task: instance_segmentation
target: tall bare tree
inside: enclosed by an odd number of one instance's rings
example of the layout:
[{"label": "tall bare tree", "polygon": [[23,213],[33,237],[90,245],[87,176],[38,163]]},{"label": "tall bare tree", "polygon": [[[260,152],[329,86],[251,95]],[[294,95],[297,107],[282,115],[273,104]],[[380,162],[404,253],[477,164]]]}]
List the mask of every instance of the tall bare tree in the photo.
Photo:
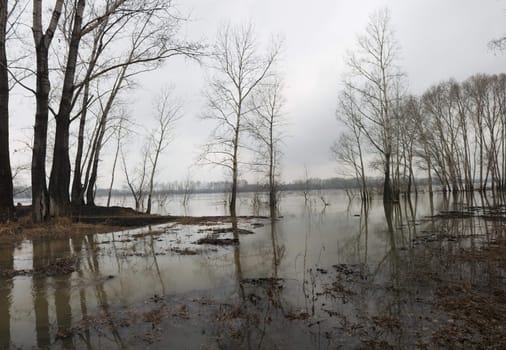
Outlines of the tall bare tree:
[{"label": "tall bare tree", "polygon": [[13,189],[12,174],[10,158],[9,135],[9,82],[6,46],[8,18],[8,0],[2,0],[0,3],[0,194],[0,223],[13,217],[14,210],[13,203]]},{"label": "tall bare tree", "polygon": [[83,15],[86,3],[86,0],[78,0],[75,4],[72,22],[73,26],[69,46],[59,110],[56,116],[56,130],[52,165],[49,186],[50,214],[54,216],[69,216],[71,212],[69,192],[70,178],[70,172],[71,168],[69,154],[69,138],[70,116],[74,91],[74,82],[80,42],[83,34]]},{"label": "tall bare tree", "polygon": [[77,144],[77,148],[74,163],[74,171],[71,190],[71,203],[76,206],[84,204],[84,190],[82,182],[82,167],[85,138],[85,132],[88,114],[88,110],[92,103],[91,92],[91,80],[88,79],[95,70],[97,64],[100,57],[104,52],[105,48],[111,41],[106,39],[106,35],[109,31],[113,31],[114,26],[109,25],[109,16],[102,21],[102,23],[92,31],[93,37],[85,74],[84,83],[78,88],[82,90],[82,101],[81,110],[75,118],[79,118],[79,123]]},{"label": "tall bare tree", "polygon": [[50,84],[49,75],[49,66],[48,59],[49,51],[60,17],[64,0],[56,0],[50,21],[47,28],[43,31],[42,18],[42,0],[33,0],[33,24],[32,28],[36,55],[36,111],[34,129],[34,135],[32,157],[31,177],[32,187],[32,221],[39,222],[49,219],[49,198],[46,181],[46,170],[47,138]]},{"label": "tall bare tree", "polygon": [[[91,46],[90,63],[82,80],[76,84],[77,90],[84,89],[83,104],[80,120],[79,135],[83,134],[86,121],[86,112],[89,101],[87,92],[90,82],[103,77],[114,75],[113,84],[108,91],[102,94],[98,90],[96,99],[99,103],[99,121],[95,130],[85,178],[82,185],[82,172],[75,171],[72,188],[73,198],[73,203],[82,204],[84,195],[86,191],[86,204],[94,205],[94,189],[98,171],[98,166],[105,133],[109,122],[111,112],[121,91],[130,86],[134,76],[147,71],[157,69],[166,59],[178,55],[194,58],[198,58],[202,50],[201,44],[177,40],[176,33],[183,19],[174,15],[175,8],[171,0],[144,0],[137,3],[129,3],[124,5],[107,21],[103,20],[95,32],[95,36]],[[81,168],[82,154],[84,139],[79,139],[75,165],[75,169]],[[124,43],[123,47],[116,46],[118,41]]]},{"label": "tall bare tree", "polygon": [[392,185],[393,164],[392,159],[395,151],[395,128],[394,107],[399,96],[398,92],[402,75],[397,64],[399,53],[399,47],[391,27],[390,15],[388,9],[382,9],[372,14],[364,34],[359,36],[357,42],[357,49],[349,55],[346,63],[350,71],[350,76],[345,82],[346,88],[352,90],[357,97],[356,105],[361,116],[361,125],[364,135],[380,156],[384,175],[383,193],[385,202],[394,200],[395,195]]},{"label": "tall bare tree", "polygon": [[422,96],[419,120],[417,124],[419,142],[424,151],[420,157],[427,160],[427,167],[433,170],[443,187],[443,191],[472,191],[476,188],[482,190],[489,188],[496,190],[503,188],[505,169],[505,147],[506,85],[506,75],[491,75],[477,74],[461,83],[451,80],[439,83],[429,88]]},{"label": "tall bare tree", "polygon": [[271,69],[279,54],[279,44],[275,44],[264,54],[260,54],[260,48],[255,39],[252,24],[246,26],[238,27],[224,26],[220,29],[210,57],[210,64],[213,74],[209,82],[206,94],[208,106],[207,110],[203,115],[203,119],[210,119],[216,122],[216,126],[211,133],[210,140],[204,147],[202,158],[203,163],[221,166],[229,170],[231,174],[231,194],[229,207],[231,216],[236,216],[237,183],[239,171],[239,150],[241,146],[244,118],[252,112],[249,102],[253,94],[260,86],[263,81],[269,77]]},{"label": "tall bare tree", "polygon": [[[72,13],[72,29],[70,39],[68,43],[68,50],[61,96],[59,108],[56,118],[56,129],[52,167],[49,186],[50,206],[50,211],[53,216],[65,216],[70,215],[70,201],[69,190],[71,169],[69,151],[69,144],[71,113],[75,103],[75,79],[80,43],[83,37],[87,34],[92,32],[103,23],[107,21],[109,17],[117,14],[122,11],[131,11],[135,13],[137,9],[130,9],[127,0],[111,0],[106,2],[106,5],[102,12],[93,16],[84,22],[83,17],[86,0],[78,0],[74,5]],[[124,3],[128,6],[123,7]]]},{"label": "tall bare tree", "polygon": [[364,156],[364,132],[362,128],[362,116],[358,105],[355,91],[349,87],[340,92],[338,100],[338,107],[336,113],[337,119],[348,129],[342,133],[331,149],[334,156],[338,162],[342,162],[352,169],[354,175],[361,193],[361,198],[365,201],[369,196],[366,179],[366,172]]},{"label": "tall bare tree", "polygon": [[[116,97],[123,87],[126,76],[127,66],[123,66],[116,77],[110,92],[104,96],[98,98],[99,102],[99,112],[92,144],[91,146],[83,189],[86,194],[86,203],[91,206],[95,206],[95,187],[98,176],[98,170],[101,152],[105,142],[104,142],[108,124],[110,123],[110,115],[116,101]],[[105,98],[105,102],[101,100]]]},{"label": "tall bare tree", "polygon": [[157,124],[150,134],[150,148],[148,153],[151,166],[151,170],[149,178],[148,192],[146,213],[150,214],[151,212],[154,181],[160,157],[173,139],[173,131],[176,121],[181,118],[181,104],[174,100],[171,89],[164,89],[158,97],[156,103],[156,112],[155,116]]},{"label": "tall bare tree", "polygon": [[113,163],[111,171],[111,178],[108,191],[108,195],[106,207],[110,207],[112,191],[115,179],[116,169],[117,163],[120,153],[123,138],[127,135],[129,131],[126,125],[124,125],[128,122],[126,113],[123,113],[120,117],[119,122],[115,129],[115,133],[116,143]]},{"label": "tall bare tree", "polygon": [[129,189],[134,199],[135,205],[135,209],[138,213],[144,209],[144,204],[148,174],[149,152],[149,144],[145,144],[143,147],[141,152],[142,156],[140,163],[133,171],[129,169],[122,149],[121,155],[124,173],[126,182]]},{"label": "tall bare tree", "polygon": [[283,87],[282,81],[279,77],[275,77],[263,85],[253,96],[251,105],[255,115],[247,121],[247,130],[253,137],[256,142],[254,148],[257,160],[253,163],[266,175],[268,180],[269,202],[272,216],[275,212],[278,179],[279,175],[279,160],[281,153],[280,149],[283,135],[282,133],[284,121],[283,108],[284,104]]}]

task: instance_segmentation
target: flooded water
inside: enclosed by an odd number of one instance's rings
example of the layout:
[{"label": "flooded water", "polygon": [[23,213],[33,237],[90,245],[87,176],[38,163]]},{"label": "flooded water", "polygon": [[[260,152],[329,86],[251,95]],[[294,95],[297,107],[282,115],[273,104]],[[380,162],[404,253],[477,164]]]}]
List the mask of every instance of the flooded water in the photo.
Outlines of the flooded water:
[{"label": "flooded water", "polygon": [[[434,296],[434,275],[442,271],[455,279],[470,278],[476,282],[490,277],[490,266],[466,263],[441,267],[442,258],[449,253],[480,246],[504,231],[501,223],[484,221],[477,217],[435,218],[435,214],[444,211],[459,210],[465,206],[462,199],[423,195],[403,201],[391,208],[385,208],[381,200],[373,201],[367,209],[359,200],[350,201],[342,191],[313,192],[308,201],[299,193],[287,193],[282,196],[278,219],[273,220],[263,217],[269,213],[260,200],[249,194],[242,195],[238,214],[253,217],[238,220],[240,244],[222,246],[196,243],[200,238],[233,239],[229,223],[211,221],[196,225],[174,223],[121,232],[80,236],[71,239],[26,241],[0,244],[0,348],[75,348],[79,349],[142,348],[234,349],[238,348],[295,349],[356,348],[392,345],[402,348],[414,348],[431,343],[440,326],[433,324],[447,322],[450,316],[429,306]],[[178,199],[158,202],[157,211],[164,214],[202,216],[227,214],[223,194],[194,195],[186,209]],[[471,205],[482,206],[481,199],[475,198]],[[127,199],[117,199],[119,204],[128,205]],[[504,276],[504,268],[493,273]]]}]

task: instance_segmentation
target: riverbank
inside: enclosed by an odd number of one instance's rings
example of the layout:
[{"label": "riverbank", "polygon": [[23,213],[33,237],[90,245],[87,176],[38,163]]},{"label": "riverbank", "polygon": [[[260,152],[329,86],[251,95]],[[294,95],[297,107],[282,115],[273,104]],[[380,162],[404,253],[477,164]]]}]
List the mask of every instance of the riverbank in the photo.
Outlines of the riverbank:
[{"label": "riverbank", "polygon": [[25,239],[44,238],[63,238],[79,235],[111,232],[120,231],[127,228],[140,227],[152,224],[168,222],[174,218],[168,217],[162,217],[158,215],[142,215],[137,213],[131,209],[127,208],[114,207],[110,208],[102,207],[84,207],[78,210],[74,210],[71,218],[62,218],[52,219],[47,222],[41,223],[33,223],[31,219],[31,206],[18,206],[16,210],[17,219],[10,222],[0,225],[0,240],[12,240],[16,241]]}]

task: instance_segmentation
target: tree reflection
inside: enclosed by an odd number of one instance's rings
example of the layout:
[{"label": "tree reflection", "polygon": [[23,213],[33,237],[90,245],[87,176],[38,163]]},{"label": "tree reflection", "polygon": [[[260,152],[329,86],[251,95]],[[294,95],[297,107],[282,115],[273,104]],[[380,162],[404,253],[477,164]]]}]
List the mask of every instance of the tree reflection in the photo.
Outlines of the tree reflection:
[{"label": "tree reflection", "polygon": [[[54,283],[55,287],[54,296],[57,327],[57,333],[56,338],[61,339],[63,348],[73,348],[73,339],[71,330],[72,316],[72,311],[70,303],[70,294],[71,288],[70,281],[71,273],[59,273],[54,276]],[[52,242],[51,253],[52,253],[51,260],[54,264],[59,259],[69,259],[71,256],[70,244],[69,240],[57,240]]]},{"label": "tree reflection", "polygon": [[37,345],[42,348],[50,346],[51,342],[48,291],[51,285],[48,281],[50,279],[49,275],[53,275],[52,280],[54,288],[54,297],[56,320],[56,333],[53,340],[61,340],[63,348],[73,348],[74,346],[71,332],[72,318],[72,311],[70,303],[70,282],[71,272],[62,272],[55,268],[58,264],[65,263],[71,256],[70,240],[48,240],[42,239],[33,241],[33,267],[34,273],[32,285],[35,316],[35,322]]},{"label": "tree reflection", "polygon": [[[12,293],[13,285],[13,278],[6,274],[5,276],[0,273],[0,349],[6,349],[11,347],[11,336],[10,332],[11,324],[10,326],[11,318]],[[14,268],[14,244],[10,242],[0,245],[1,252],[0,257],[0,271],[12,271]]]},{"label": "tree reflection", "polygon": [[[76,339],[72,321],[73,312],[71,303],[72,287],[71,278],[72,274],[71,270],[60,269],[63,263],[74,264],[80,280],[86,279],[84,270],[89,270],[94,280],[100,281],[102,277],[98,255],[99,251],[94,234],[67,240],[34,240],[32,244],[33,250],[33,268],[32,291],[34,307],[37,348],[46,348],[54,346],[58,343],[61,347],[66,349],[75,348],[79,341],[85,342],[81,345],[88,349],[94,348],[92,337],[93,331],[86,327],[85,321]],[[102,282],[98,282],[92,287],[95,292],[96,301],[100,309],[101,316],[109,317],[109,301]],[[85,284],[79,288],[79,304],[83,322],[89,318],[89,308]],[[125,347],[113,321],[109,323],[110,333],[113,337],[113,341],[119,349]],[[54,309],[49,306],[50,300],[54,300]],[[81,256],[83,248],[85,248],[86,256]],[[55,325],[52,324],[52,316],[55,317]],[[54,310],[54,316],[50,311]]]},{"label": "tree reflection", "polygon": [[[108,319],[109,330],[113,338],[112,340],[118,349],[125,349],[126,347],[115,323],[112,321],[108,296],[105,290],[103,283],[95,283],[95,294],[98,305],[100,308],[100,314]],[[100,280],[102,276],[99,261],[98,254],[99,250],[97,244],[95,235],[87,235],[85,242],[88,253],[88,268],[95,280]]]},{"label": "tree reflection", "polygon": [[[33,297],[35,318],[35,322],[37,345],[40,348],[45,348],[49,346],[51,342],[49,331],[49,310],[47,290],[47,279],[44,275],[33,276],[32,283]],[[50,243],[46,240],[43,239],[39,240],[34,240],[32,244],[33,248],[33,270],[43,270],[50,262]]]}]

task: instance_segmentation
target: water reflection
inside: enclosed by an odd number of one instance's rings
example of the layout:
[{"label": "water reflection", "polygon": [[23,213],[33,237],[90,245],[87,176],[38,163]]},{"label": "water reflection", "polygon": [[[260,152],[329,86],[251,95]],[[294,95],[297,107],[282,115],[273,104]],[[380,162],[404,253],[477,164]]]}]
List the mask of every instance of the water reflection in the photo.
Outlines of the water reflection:
[{"label": "water reflection", "polygon": [[[13,280],[0,274],[0,349],[9,348],[11,343],[11,333],[10,335],[11,327],[11,309]],[[10,243],[5,243],[0,246],[2,251],[0,255],[0,266],[5,266],[4,269],[10,271],[14,269],[14,244]]]},{"label": "water reflection", "polygon": [[[41,348],[47,347],[51,344],[51,340],[49,332],[49,328],[50,324],[49,319],[49,307],[47,279],[43,274],[32,278],[32,289],[35,320],[35,325],[37,346]],[[40,270],[49,265],[53,256],[50,242],[46,240],[33,240],[33,270]]]},{"label": "water reflection", "polygon": [[[451,212],[497,202],[497,198],[484,195],[444,195],[408,196],[398,203],[384,206],[382,201],[348,201],[344,193],[325,194],[325,205],[316,197],[293,194],[283,197],[278,213],[270,213],[271,219],[241,219],[215,226],[219,228],[232,227],[231,235],[240,241],[239,245],[221,247],[201,246],[194,244],[213,224],[198,226],[164,225],[138,230],[99,235],[89,235],[60,240],[34,240],[27,251],[10,244],[1,244],[0,251],[0,348],[16,347],[113,348],[144,347],[147,334],[154,334],[158,327],[155,321],[149,332],[142,329],[145,309],[150,300],[198,292],[220,302],[203,304],[201,308],[217,305],[209,317],[200,319],[198,325],[203,333],[194,337],[195,346],[216,344],[222,348],[270,348],[297,343],[299,348],[360,347],[363,339],[384,339],[399,347],[413,347],[428,340],[415,334],[419,315],[430,317],[419,301],[431,298],[432,278],[442,270],[457,279],[470,277],[474,281],[497,278],[497,267],[468,263],[450,265],[443,257],[467,249],[471,252],[503,230],[500,223],[459,216],[442,220],[433,215],[442,211]],[[190,335],[195,325],[189,321],[188,325],[166,325],[171,331]],[[190,340],[159,331],[163,344],[173,346],[172,337],[183,343]],[[31,259],[31,268],[17,266],[16,260],[29,254]],[[31,294],[26,296],[20,291],[26,281],[31,282]],[[201,204],[195,196],[188,206],[188,211]],[[439,245],[436,250],[426,248],[427,243]],[[239,229],[251,230],[255,234],[241,234]],[[155,341],[151,347],[164,348]],[[16,334],[34,335],[19,338]],[[167,311],[164,318],[174,317]],[[385,323],[390,327],[385,335]]]}]

